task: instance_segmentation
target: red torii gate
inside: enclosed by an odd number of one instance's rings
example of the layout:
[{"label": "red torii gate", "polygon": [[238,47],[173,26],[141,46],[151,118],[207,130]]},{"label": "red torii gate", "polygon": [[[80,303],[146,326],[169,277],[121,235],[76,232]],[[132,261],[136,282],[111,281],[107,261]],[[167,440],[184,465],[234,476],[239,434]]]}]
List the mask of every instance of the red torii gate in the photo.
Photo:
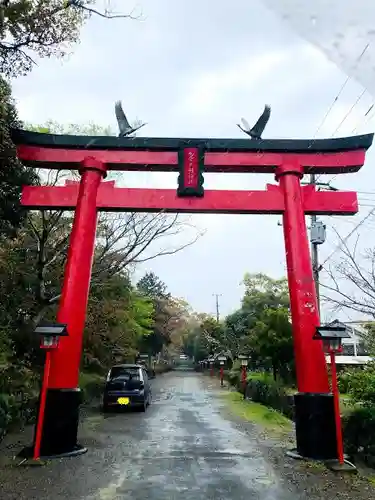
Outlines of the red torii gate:
[{"label": "red torii gate", "polygon": [[[83,336],[95,240],[98,211],[131,211],[209,213],[282,214],[294,341],[298,390],[295,400],[297,451],[302,455],[314,458],[336,458],[335,428],[333,403],[322,345],[313,338],[319,318],[304,214],[353,215],[358,211],[357,196],[352,192],[316,192],[314,185],[302,186],[300,181],[305,173],[338,174],[358,171],[364,163],[366,150],[372,145],[373,134],[338,139],[308,140],[129,138],[73,136],[43,134],[13,129],[12,134],[19,158],[25,165],[43,168],[78,170],[81,175],[81,182],[67,181],[64,186],[28,186],[23,188],[22,205],[30,209],[50,209],[75,210],[61,299],[57,320],[68,325],[69,337],[62,338],[60,348],[53,352],[42,441],[42,455],[63,455],[78,451],[77,438],[80,398],[78,384]],[[265,191],[203,190],[203,172],[273,173],[279,184],[268,185]],[[127,171],[159,171],[180,172],[178,190],[160,189],[117,188],[114,182],[102,182],[108,170]]]}]

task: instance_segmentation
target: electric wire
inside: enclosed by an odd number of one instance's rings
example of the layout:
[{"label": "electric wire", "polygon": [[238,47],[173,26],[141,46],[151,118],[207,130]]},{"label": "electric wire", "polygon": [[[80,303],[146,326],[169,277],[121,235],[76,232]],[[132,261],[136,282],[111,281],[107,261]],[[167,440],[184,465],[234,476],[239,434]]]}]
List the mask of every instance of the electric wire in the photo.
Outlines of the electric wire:
[{"label": "electric wire", "polygon": [[[355,132],[362,123],[364,118],[366,123],[369,121],[375,116],[375,112],[371,113],[370,117],[369,118],[368,116],[371,111],[374,107],[375,103],[372,103],[368,109],[364,114],[362,118],[357,122],[356,126],[352,129],[351,134],[354,134]],[[367,120],[366,121],[366,117],[368,117]]]},{"label": "electric wire", "polygon": [[342,93],[345,88],[351,77],[347,76],[346,80],[345,80],[336,96],[334,98],[328,109],[321,122],[317,128],[313,137],[314,140],[321,129],[332,110]]},{"label": "electric wire", "polygon": [[[347,76],[338,93],[333,100],[326,113],[324,116],[322,121],[316,130],[316,131],[313,138],[315,139],[318,133],[328,117],[338,100],[345,88],[351,78],[350,76]],[[368,42],[356,60],[353,69],[355,69],[358,65],[364,55],[369,47],[369,43]]]},{"label": "electric wire", "polygon": [[350,108],[332,134],[332,137],[336,134],[346,120],[350,115],[359,102],[366,92],[368,90],[364,89],[359,95],[354,103]]},{"label": "electric wire", "polygon": [[[328,117],[332,110],[334,106],[337,102],[348,82],[350,81],[351,77],[347,76],[345,80],[327,111],[322,121],[316,130],[313,139],[315,139],[318,133]],[[366,91],[366,88],[357,98],[354,104],[349,110],[340,123],[332,135],[333,136],[341,126],[353,110],[363,96]],[[359,63],[369,47],[371,43],[367,43],[362,51],[356,60],[352,69],[356,69]],[[315,179],[315,183],[316,183],[323,174],[321,174]]]},{"label": "electric wire", "polygon": [[323,262],[318,268],[323,269],[325,264],[331,259],[334,254],[342,248],[342,246],[358,229],[375,211],[375,206],[373,206],[373,207],[361,221],[357,223],[355,227],[341,240],[340,244],[336,246],[334,250]]}]

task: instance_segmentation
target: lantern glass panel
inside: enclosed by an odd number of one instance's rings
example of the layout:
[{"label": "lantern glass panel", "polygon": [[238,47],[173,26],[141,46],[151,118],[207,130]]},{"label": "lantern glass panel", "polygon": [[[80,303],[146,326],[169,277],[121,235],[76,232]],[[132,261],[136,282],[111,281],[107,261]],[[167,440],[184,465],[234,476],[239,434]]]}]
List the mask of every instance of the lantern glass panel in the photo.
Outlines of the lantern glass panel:
[{"label": "lantern glass panel", "polygon": [[336,338],[331,340],[331,349],[332,349],[336,351],[340,350],[341,346],[341,338]]},{"label": "lantern glass panel", "polygon": [[329,352],[331,345],[330,339],[323,339],[323,348],[325,352]]},{"label": "lantern glass panel", "polygon": [[43,336],[42,339],[42,347],[47,348],[54,348],[58,346],[59,338],[58,336]]}]

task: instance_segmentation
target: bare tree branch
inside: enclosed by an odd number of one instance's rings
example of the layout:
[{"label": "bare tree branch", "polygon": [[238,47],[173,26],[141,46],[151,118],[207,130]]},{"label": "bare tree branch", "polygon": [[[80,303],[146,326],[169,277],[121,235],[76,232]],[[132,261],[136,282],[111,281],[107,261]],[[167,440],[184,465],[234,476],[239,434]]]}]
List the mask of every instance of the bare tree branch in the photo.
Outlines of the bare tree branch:
[{"label": "bare tree branch", "polygon": [[141,18],[142,13],[136,15],[135,8],[129,13],[116,13],[110,8],[110,4],[103,10],[94,7],[98,0],[37,0],[29,1],[16,0],[0,3],[0,71],[8,76],[15,76],[28,73],[37,62],[31,54],[41,57],[49,57],[53,55],[60,57],[65,56],[69,46],[79,40],[80,30],[83,24],[92,16],[97,16],[107,19],[127,19],[136,20]]},{"label": "bare tree branch", "polygon": [[348,242],[342,239],[336,230],[336,233],[340,241],[341,257],[333,266],[327,266],[323,268],[329,279],[328,283],[320,281],[320,285],[329,293],[321,297],[332,306],[334,310],[350,309],[363,314],[375,317],[375,254],[374,250],[366,250],[360,254],[358,249],[359,245],[359,236],[350,249]]},{"label": "bare tree branch", "polygon": [[139,20],[142,14],[135,15],[135,7],[131,12],[127,14],[116,14],[109,9],[106,9],[102,12],[98,10],[88,6],[87,3],[82,0],[68,0],[66,3],[66,8],[70,6],[78,8],[83,10],[91,14],[94,14],[104,18],[109,19],[127,18],[135,20]]},{"label": "bare tree branch", "polygon": [[157,257],[174,254],[195,243],[202,234],[197,233],[190,241],[182,243],[174,248],[162,248],[147,254],[146,251],[152,250],[152,245],[164,238],[170,240],[174,237],[181,235],[189,228],[194,227],[185,221],[180,221],[177,214],[172,216],[163,212],[150,214],[132,213],[123,215],[103,214],[99,224],[98,250],[95,257],[93,275],[94,280],[102,274],[111,275],[124,271],[129,265],[148,261]]}]

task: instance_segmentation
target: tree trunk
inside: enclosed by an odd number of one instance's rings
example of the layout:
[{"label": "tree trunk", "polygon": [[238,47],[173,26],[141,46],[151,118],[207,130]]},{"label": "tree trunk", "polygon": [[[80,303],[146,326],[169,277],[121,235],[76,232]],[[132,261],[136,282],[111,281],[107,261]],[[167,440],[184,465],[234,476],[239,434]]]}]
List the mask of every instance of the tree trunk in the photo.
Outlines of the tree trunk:
[{"label": "tree trunk", "polygon": [[276,363],[272,362],[272,367],[273,377],[274,381],[277,381],[277,367]]}]

